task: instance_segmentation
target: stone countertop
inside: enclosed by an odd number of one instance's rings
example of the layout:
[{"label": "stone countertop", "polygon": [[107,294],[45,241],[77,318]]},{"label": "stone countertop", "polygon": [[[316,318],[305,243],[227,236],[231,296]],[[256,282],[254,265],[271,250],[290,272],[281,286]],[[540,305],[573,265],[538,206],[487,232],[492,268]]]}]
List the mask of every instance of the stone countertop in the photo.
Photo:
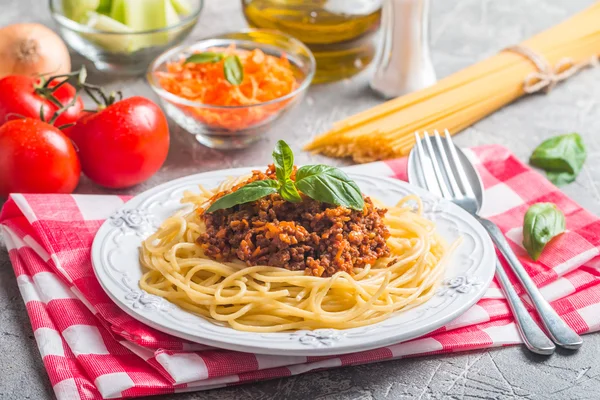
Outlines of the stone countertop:
[{"label": "stone countertop", "polygon": [[[535,356],[519,347],[395,361],[354,367],[349,367],[205,392],[164,396],[168,400],[214,399],[446,399],[597,399],[600,392],[600,334],[585,335],[583,348],[578,353],[559,351],[550,358]],[[600,161],[600,70],[587,69],[556,88],[548,95],[532,95],[504,108],[457,136],[456,141],[462,146],[496,143],[505,145],[524,160],[543,139],[559,133],[579,132],[588,146],[588,160],[578,180],[563,191],[594,213],[600,214],[600,169],[592,167]],[[433,59],[439,78],[448,75],[558,22],[591,4],[593,0],[458,0],[454,1],[432,0],[431,42]],[[313,136],[325,130],[335,121],[376,104],[380,101],[367,89],[368,71],[350,80],[311,88],[305,101],[291,113],[279,131],[262,144],[243,151],[223,152],[202,147],[189,135],[171,123],[172,145],[167,162],[158,174],[145,183],[122,193],[135,194],[164,181],[198,172],[268,163],[275,139],[284,138],[297,150]],[[53,398],[52,390],[41,360],[6,251],[2,247],[0,256],[0,399],[38,399]],[[207,0],[205,9],[191,37],[200,38],[215,33],[239,29],[245,26],[238,0]],[[52,25],[45,3],[38,0],[1,0],[0,26],[26,20]],[[123,89],[126,96],[139,95],[156,98],[143,79],[122,79],[91,72],[89,81]],[[77,189],[77,193],[105,193],[84,178]],[[319,157],[298,151],[297,162],[304,163],[323,160]],[[74,68],[84,60],[73,54]]]}]

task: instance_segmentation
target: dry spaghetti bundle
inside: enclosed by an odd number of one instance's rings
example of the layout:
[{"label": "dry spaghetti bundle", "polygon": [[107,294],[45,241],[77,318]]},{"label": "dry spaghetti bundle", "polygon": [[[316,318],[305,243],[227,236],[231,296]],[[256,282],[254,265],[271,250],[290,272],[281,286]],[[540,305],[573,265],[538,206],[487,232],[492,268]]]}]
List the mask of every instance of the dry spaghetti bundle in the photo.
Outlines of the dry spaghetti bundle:
[{"label": "dry spaghetti bundle", "polygon": [[323,134],[306,146],[307,150],[335,157],[352,157],[355,161],[362,162],[398,157],[408,154],[414,143],[414,132],[437,129],[447,129],[454,134],[527,93],[551,89],[556,83],[569,77],[583,67],[597,64],[600,53],[600,1],[582,12],[512,48],[507,49],[489,58],[445,78],[429,88],[396,98],[334,124],[333,129]]}]

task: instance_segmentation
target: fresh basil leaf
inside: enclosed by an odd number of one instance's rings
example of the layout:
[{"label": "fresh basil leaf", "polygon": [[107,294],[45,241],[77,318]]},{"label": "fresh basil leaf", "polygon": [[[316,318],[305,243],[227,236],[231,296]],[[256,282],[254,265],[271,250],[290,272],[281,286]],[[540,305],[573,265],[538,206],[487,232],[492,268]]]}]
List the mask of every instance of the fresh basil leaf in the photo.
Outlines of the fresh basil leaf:
[{"label": "fresh basil leaf", "polygon": [[546,174],[547,179],[551,181],[554,185],[559,186],[563,186],[567,184],[571,183],[576,180],[577,175],[567,172],[557,172],[548,171]]},{"label": "fresh basil leaf", "polygon": [[565,218],[561,210],[558,209],[554,203],[538,203],[530,206],[524,217],[523,232],[523,245],[533,260],[536,261],[540,256],[544,248],[552,239],[565,231]]},{"label": "fresh basil leaf", "polygon": [[227,81],[231,84],[236,86],[241,84],[243,80],[243,67],[241,61],[237,55],[230,55],[225,58],[224,63],[224,74]]},{"label": "fresh basil leaf", "polygon": [[299,168],[296,173],[296,187],[306,195],[315,200],[359,210],[363,210],[364,206],[364,201],[361,192],[356,183],[349,178],[344,172],[334,167],[323,165],[310,165]]},{"label": "fresh basil leaf", "polygon": [[205,52],[201,53],[196,53],[191,55],[186,59],[184,63],[193,63],[197,64],[208,63],[212,63],[217,62],[223,59],[224,55],[222,53],[210,52]]},{"label": "fresh basil leaf", "polygon": [[291,175],[293,170],[294,162],[294,156],[293,152],[287,143],[280,139],[277,143],[272,155],[276,169],[276,174],[279,181],[283,184]]},{"label": "fresh basil leaf", "polygon": [[290,202],[297,203],[303,201],[295,185],[294,181],[288,179],[284,184],[280,186],[279,193],[284,200]]},{"label": "fresh basil leaf", "polygon": [[[586,148],[579,134],[575,133],[571,133],[554,137],[544,141],[534,150],[530,158],[530,163],[534,166],[541,168],[548,172],[561,173],[568,173],[573,175],[573,180],[579,174],[586,159]],[[568,183],[568,180],[563,177],[559,179],[553,174],[549,179],[557,179],[557,181]]]},{"label": "fresh basil leaf", "polygon": [[255,201],[270,194],[277,193],[280,184],[274,180],[258,180],[250,183],[242,187],[237,190],[222,197],[213,202],[206,212],[213,212],[222,209],[232,208],[233,206],[250,202]]}]

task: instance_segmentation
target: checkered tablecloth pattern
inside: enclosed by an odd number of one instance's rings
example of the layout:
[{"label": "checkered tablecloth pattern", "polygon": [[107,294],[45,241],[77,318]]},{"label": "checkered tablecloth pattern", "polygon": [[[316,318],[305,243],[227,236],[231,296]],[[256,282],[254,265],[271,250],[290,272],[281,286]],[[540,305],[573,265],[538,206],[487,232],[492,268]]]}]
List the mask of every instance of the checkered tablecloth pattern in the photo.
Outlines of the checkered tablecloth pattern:
[{"label": "checkered tablecloth pattern", "polygon": [[[58,400],[130,397],[184,391],[201,390],[253,381],[294,375],[316,370],[421,355],[453,352],[517,344],[521,342],[506,303],[496,283],[492,283],[484,298],[463,315],[446,326],[419,339],[361,353],[324,357],[268,356],[222,350],[187,342],[147,327],[119,309],[102,290],[92,271],[90,249],[95,233],[104,220],[129,199],[121,196],[59,195],[27,195],[13,194],[0,213],[0,227],[7,245],[18,284],[30,318],[38,347]],[[505,147],[485,146],[467,150],[468,155],[476,165],[484,181],[486,201],[482,214],[498,223],[523,264],[554,308],[579,334],[600,330],[600,219],[584,210],[539,174],[520,162]],[[567,232],[551,243],[537,262],[531,262],[521,244],[522,217],[530,204],[543,201],[554,202],[566,214]],[[406,159],[348,167],[355,172],[406,179]],[[523,290],[509,271],[512,280],[521,294]]]}]

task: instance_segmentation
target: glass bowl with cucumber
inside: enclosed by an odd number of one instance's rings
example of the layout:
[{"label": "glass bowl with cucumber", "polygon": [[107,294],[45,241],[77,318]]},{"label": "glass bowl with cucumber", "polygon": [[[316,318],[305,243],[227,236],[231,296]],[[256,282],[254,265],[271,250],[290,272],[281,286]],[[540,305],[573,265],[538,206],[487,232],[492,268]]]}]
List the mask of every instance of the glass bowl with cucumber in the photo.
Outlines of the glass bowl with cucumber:
[{"label": "glass bowl with cucumber", "polygon": [[203,0],[49,0],[50,12],[58,27],[61,35],[70,47],[94,63],[97,70],[126,75],[139,75],[145,72],[149,63],[159,54],[184,40],[189,34],[197,22],[203,6]]}]

